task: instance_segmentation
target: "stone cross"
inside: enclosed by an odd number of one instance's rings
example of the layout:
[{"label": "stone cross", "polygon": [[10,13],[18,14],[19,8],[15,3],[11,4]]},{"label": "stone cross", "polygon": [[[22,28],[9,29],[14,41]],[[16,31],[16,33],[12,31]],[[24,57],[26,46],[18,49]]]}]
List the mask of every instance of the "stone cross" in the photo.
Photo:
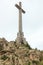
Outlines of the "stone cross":
[{"label": "stone cross", "polygon": [[20,1],[18,6],[16,3],[15,5],[19,10],[19,33],[22,33],[22,13],[26,13],[25,12],[22,8],[21,3]]},{"label": "stone cross", "polygon": [[26,13],[25,12],[22,8],[21,2],[19,2],[19,5],[17,4],[14,5],[19,9],[19,30],[17,34],[16,42],[19,43],[25,43],[25,40],[24,35],[22,29],[22,13]]}]

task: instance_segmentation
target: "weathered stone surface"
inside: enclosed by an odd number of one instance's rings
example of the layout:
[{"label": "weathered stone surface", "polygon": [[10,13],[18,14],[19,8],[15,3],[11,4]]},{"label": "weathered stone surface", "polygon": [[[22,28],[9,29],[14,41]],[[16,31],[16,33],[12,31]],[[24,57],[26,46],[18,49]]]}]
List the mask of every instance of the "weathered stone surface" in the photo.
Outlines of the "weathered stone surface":
[{"label": "weathered stone surface", "polygon": [[18,24],[19,30],[17,34],[16,42],[18,43],[22,43],[26,44],[26,39],[25,41],[24,35],[22,29],[22,13],[26,13],[25,12],[22,8],[21,2],[20,1],[18,6],[17,4],[15,5],[19,10],[19,26]]},{"label": "weathered stone surface", "polygon": [[[1,44],[3,44],[4,48],[4,49],[0,51],[0,65],[26,65],[24,64],[28,65],[28,63],[30,63],[32,64],[30,65],[35,64],[37,63],[35,62],[40,62],[40,59],[42,62],[43,58],[43,51],[35,50],[37,49],[33,49],[27,48],[29,47],[24,44],[19,44],[14,42],[16,41],[12,41],[8,42],[7,39],[5,42],[4,39],[2,43],[0,41],[0,45]],[[8,45],[7,47],[6,45],[6,41]],[[4,54],[6,57],[4,59]],[[34,61],[35,63],[33,63]],[[2,41],[2,38],[1,39]],[[4,46],[4,45],[5,45],[6,46]],[[6,60],[5,61],[5,59],[6,59]]]}]

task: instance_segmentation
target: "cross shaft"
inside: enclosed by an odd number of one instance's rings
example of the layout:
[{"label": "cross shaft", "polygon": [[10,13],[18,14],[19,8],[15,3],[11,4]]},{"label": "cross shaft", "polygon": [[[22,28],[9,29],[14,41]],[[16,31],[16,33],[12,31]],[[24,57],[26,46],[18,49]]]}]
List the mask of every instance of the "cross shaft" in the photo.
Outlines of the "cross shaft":
[{"label": "cross shaft", "polygon": [[17,4],[14,5],[19,9],[19,33],[22,33],[22,13],[24,13],[26,12],[22,9],[21,2],[19,2],[19,5]]}]

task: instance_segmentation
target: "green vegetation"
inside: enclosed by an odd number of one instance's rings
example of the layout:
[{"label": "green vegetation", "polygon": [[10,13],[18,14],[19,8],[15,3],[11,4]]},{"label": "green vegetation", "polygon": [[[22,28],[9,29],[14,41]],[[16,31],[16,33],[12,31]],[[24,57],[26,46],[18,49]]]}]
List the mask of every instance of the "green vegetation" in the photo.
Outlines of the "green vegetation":
[{"label": "green vegetation", "polygon": [[40,59],[41,62],[43,60],[43,56],[41,52]]},{"label": "green vegetation", "polygon": [[7,42],[6,45],[7,46],[8,46]]},{"label": "green vegetation", "polygon": [[3,44],[0,44],[0,51],[3,50]]},{"label": "green vegetation", "polygon": [[23,55],[26,57],[28,57],[28,54]]},{"label": "green vegetation", "polygon": [[39,62],[39,64],[37,65],[43,65],[43,61]]},{"label": "green vegetation", "polygon": [[28,65],[31,65],[31,62],[28,62]]},{"label": "green vegetation", "polygon": [[25,46],[29,48],[30,49],[32,49],[28,43],[27,42]]},{"label": "green vegetation", "polygon": [[19,55],[15,54],[16,57],[19,57],[17,56]]},{"label": "green vegetation", "polygon": [[33,60],[32,63],[38,65],[39,63],[39,61],[37,61]]},{"label": "green vegetation", "polygon": [[7,60],[5,59],[10,58],[8,56],[4,55],[0,58],[3,60]]}]

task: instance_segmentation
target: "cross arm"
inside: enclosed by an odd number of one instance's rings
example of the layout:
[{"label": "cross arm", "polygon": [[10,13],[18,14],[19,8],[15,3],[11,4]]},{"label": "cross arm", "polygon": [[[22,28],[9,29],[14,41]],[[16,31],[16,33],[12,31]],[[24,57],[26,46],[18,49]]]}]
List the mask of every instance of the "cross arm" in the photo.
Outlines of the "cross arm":
[{"label": "cross arm", "polygon": [[24,14],[25,12],[19,5],[15,4],[15,6],[19,9],[21,9]]}]

